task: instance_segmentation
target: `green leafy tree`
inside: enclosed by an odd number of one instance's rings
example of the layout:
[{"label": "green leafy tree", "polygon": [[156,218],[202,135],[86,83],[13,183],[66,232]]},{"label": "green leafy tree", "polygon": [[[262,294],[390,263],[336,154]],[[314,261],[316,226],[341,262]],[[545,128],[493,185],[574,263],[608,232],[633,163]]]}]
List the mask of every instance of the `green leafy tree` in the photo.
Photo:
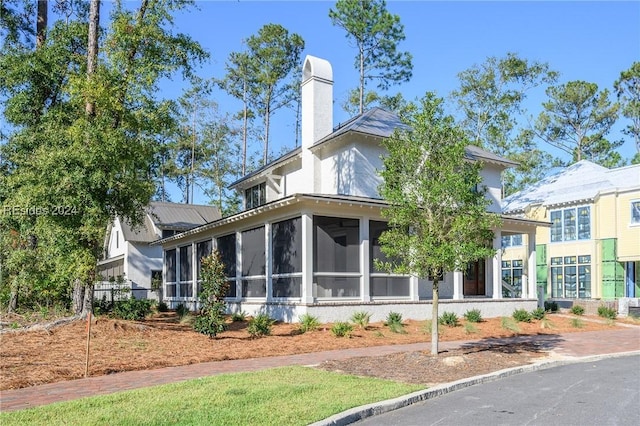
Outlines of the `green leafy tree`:
[{"label": "green leafy tree", "polygon": [[628,135],[634,138],[636,146],[636,154],[633,161],[634,165],[640,163],[640,62],[634,62],[628,70],[621,72],[620,77],[614,84],[614,88],[617,94],[618,100],[621,104],[621,114],[630,120],[631,124],[627,125],[623,132]]},{"label": "green leafy tree", "polygon": [[357,50],[355,61],[355,66],[359,73],[358,113],[364,112],[365,98],[370,96],[366,93],[367,81],[377,80],[377,87],[382,90],[387,90],[390,85],[409,81],[412,75],[412,55],[408,52],[398,51],[398,45],[405,39],[404,27],[400,22],[400,16],[392,14],[388,11],[384,0],[338,0],[335,5],[335,9],[330,9],[329,16],[333,24],[342,28],[347,32],[346,36],[355,46]]},{"label": "green leafy tree", "polygon": [[[208,56],[198,44],[185,35],[172,33],[171,14],[190,5],[189,1],[163,2],[143,0],[136,10],[129,10],[124,3],[114,3],[107,28],[99,29],[99,1],[91,2],[92,13],[80,12],[74,20],[55,21],[42,46],[33,51],[28,43],[6,49],[0,57],[0,93],[7,98],[2,114],[11,127],[1,151],[2,188],[0,192],[0,207],[26,207],[27,214],[6,214],[0,217],[2,232],[20,232],[23,237],[32,232],[39,239],[51,245],[52,264],[66,273],[67,286],[74,282],[74,311],[86,313],[91,307],[92,286],[96,278],[96,262],[101,257],[105,226],[117,215],[138,224],[154,190],[152,175],[158,133],[174,118],[164,113],[166,102],[158,98],[160,80],[181,71],[188,79],[192,74],[194,65]],[[56,276],[57,272],[48,271],[48,276]],[[88,16],[93,24],[87,29]]]},{"label": "green leafy tree", "polygon": [[301,53],[305,45],[303,38],[297,34],[290,34],[288,30],[277,24],[267,24],[258,31],[257,35],[253,35],[246,40],[247,49],[246,56],[239,54],[235,55],[239,62],[237,71],[241,82],[245,83],[243,75],[244,67],[248,67],[248,91],[242,90],[243,96],[248,95],[244,100],[248,101],[249,109],[262,117],[264,125],[263,144],[263,165],[268,161],[269,153],[269,142],[270,120],[273,113],[280,108],[288,106],[298,98],[299,88],[299,79],[295,79],[295,70],[299,65]]},{"label": "green leafy tree", "polygon": [[201,271],[202,289],[200,295],[201,308],[199,316],[196,319],[193,326],[195,330],[212,338],[218,334],[226,330],[225,316],[226,308],[226,303],[224,298],[228,291],[229,285],[225,275],[225,267],[217,251],[206,257],[201,260]]},{"label": "green leafy tree", "polygon": [[570,162],[575,162],[586,159],[607,167],[619,166],[624,161],[616,150],[624,141],[609,141],[605,137],[618,118],[619,104],[610,102],[608,89],[599,92],[596,84],[583,81],[572,81],[565,84],[549,87],[546,91],[549,100],[543,103],[543,110],[538,117],[535,127],[538,136],[545,142],[571,156]]},{"label": "green leafy tree", "polygon": [[489,57],[482,64],[474,66],[458,74],[461,86],[450,94],[461,114],[461,125],[472,143],[496,154],[519,162],[519,166],[514,170],[506,171],[503,176],[505,191],[508,195],[541,178],[551,160],[551,156],[537,148],[528,125],[521,125],[526,112],[522,106],[528,92],[540,86],[554,83],[558,73],[550,70],[548,64],[529,61],[519,57],[514,53],[508,53],[504,58]]},{"label": "green leafy tree", "polygon": [[[388,220],[390,229],[380,236],[381,247],[386,256],[392,260],[383,264],[378,262],[377,267],[391,271],[413,275],[423,279],[433,277],[433,297],[432,324],[438,324],[439,282],[445,272],[464,269],[468,263],[494,255],[492,245],[493,229],[499,225],[499,216],[486,212],[489,202],[482,189],[482,181],[479,173],[482,167],[481,163],[468,161],[465,157],[466,138],[463,131],[454,125],[453,117],[443,115],[442,100],[428,93],[405,119],[408,129],[398,130],[389,138],[382,142],[388,153],[383,159],[381,194],[390,206],[382,213]],[[432,354],[438,354],[438,340],[437,327],[432,328]]]}]

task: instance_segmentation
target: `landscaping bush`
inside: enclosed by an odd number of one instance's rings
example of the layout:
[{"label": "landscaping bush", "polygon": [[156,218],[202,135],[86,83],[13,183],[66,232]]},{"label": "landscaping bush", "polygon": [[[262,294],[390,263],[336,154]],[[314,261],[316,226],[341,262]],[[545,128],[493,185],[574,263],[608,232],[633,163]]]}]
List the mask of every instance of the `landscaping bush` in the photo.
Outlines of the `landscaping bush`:
[{"label": "landscaping bush", "polygon": [[583,307],[580,305],[573,305],[570,310],[572,314],[577,315],[583,315],[585,311],[584,307]]},{"label": "landscaping bush", "polygon": [[157,306],[158,313],[159,312],[167,312],[168,310],[168,305],[164,302],[159,302]]},{"label": "landscaping bush", "polygon": [[241,311],[239,312],[234,312],[231,317],[232,322],[241,322],[246,321],[247,314],[245,312]]},{"label": "landscaping bush", "polygon": [[544,307],[545,311],[550,312],[557,312],[558,310],[558,304],[554,301],[545,301],[544,303]]},{"label": "landscaping bush", "polygon": [[531,314],[527,311],[524,309],[515,309],[512,315],[513,319],[517,321],[518,322],[530,322],[531,320]]},{"label": "landscaping bush", "polygon": [[151,313],[152,307],[152,301],[147,299],[138,299],[130,298],[125,300],[115,301],[114,306],[113,313],[116,318],[127,320],[142,320]]},{"label": "landscaping bush", "polygon": [[250,319],[247,326],[247,330],[251,337],[258,337],[267,336],[271,334],[271,330],[272,326],[275,322],[275,320],[269,317],[267,314],[262,313]]},{"label": "landscaping bush", "polygon": [[521,331],[517,324],[516,324],[512,318],[506,317],[502,317],[501,320],[501,327],[504,329],[509,330],[515,333],[519,333]]},{"label": "landscaping bush", "polygon": [[338,322],[334,323],[331,329],[332,334],[336,337],[345,337],[350,338],[353,330],[353,325],[347,322]]},{"label": "landscaping bush", "polygon": [[369,324],[371,316],[371,314],[365,311],[356,311],[358,312],[354,312],[351,318],[351,321],[357,325],[362,329],[366,329]]},{"label": "landscaping bush", "polygon": [[544,308],[539,307],[531,311],[531,316],[532,318],[538,320],[542,320],[544,317],[545,319],[546,312]]},{"label": "landscaping bush", "polygon": [[466,334],[471,334],[476,333],[478,332],[478,328],[472,323],[470,322],[466,322],[464,325],[464,329]]},{"label": "landscaping bush", "polygon": [[217,251],[208,256],[201,259],[201,271],[202,289],[199,297],[201,304],[201,309],[200,313],[193,323],[194,330],[203,334],[207,335],[211,338],[226,330],[227,326],[225,321],[226,303],[224,298],[227,292],[229,284],[226,279],[225,267]]},{"label": "landscaping bush", "polygon": [[602,305],[600,307],[599,305],[597,312],[598,312],[598,316],[609,319],[614,320],[617,316],[617,312],[612,308]]},{"label": "landscaping bush", "polygon": [[467,310],[467,312],[465,312],[464,317],[467,321],[473,323],[477,323],[482,322],[482,318],[481,313],[479,309],[474,309],[470,310]]},{"label": "landscaping bush", "polygon": [[177,305],[175,311],[179,319],[183,318],[186,315],[190,313],[189,309],[183,304],[181,303]]},{"label": "landscaping bush", "polygon": [[387,325],[394,323],[398,323],[402,324],[402,315],[401,313],[393,312],[389,312],[385,322],[385,325],[389,326]]},{"label": "landscaping bush", "polygon": [[313,331],[318,329],[320,325],[318,318],[309,314],[305,314],[300,317],[300,324],[299,328],[302,333],[308,332],[309,331]]},{"label": "landscaping bush", "polygon": [[458,325],[459,320],[456,314],[452,312],[444,312],[438,319],[438,323],[442,325],[446,325],[450,327],[454,327]]}]

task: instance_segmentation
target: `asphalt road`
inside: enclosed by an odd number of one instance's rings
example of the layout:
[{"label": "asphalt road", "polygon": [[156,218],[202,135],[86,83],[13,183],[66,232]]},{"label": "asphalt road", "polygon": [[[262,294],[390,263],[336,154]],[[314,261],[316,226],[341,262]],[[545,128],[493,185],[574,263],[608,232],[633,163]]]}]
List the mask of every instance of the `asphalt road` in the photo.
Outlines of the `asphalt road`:
[{"label": "asphalt road", "polygon": [[516,375],[489,383],[473,386],[430,400],[361,421],[357,425],[439,425],[472,426],[489,425],[578,425],[582,426],[599,425],[640,425],[640,355],[636,355],[562,366]]}]

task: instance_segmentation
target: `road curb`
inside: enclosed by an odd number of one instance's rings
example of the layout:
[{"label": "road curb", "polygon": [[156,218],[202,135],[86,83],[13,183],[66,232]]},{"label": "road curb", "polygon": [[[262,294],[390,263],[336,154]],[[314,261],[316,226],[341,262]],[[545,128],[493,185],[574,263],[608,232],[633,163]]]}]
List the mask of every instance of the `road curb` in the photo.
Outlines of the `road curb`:
[{"label": "road curb", "polygon": [[339,426],[348,425],[357,421],[392,411],[420,402],[435,398],[457,390],[480,384],[487,383],[518,374],[551,368],[571,364],[590,362],[611,358],[640,355],[640,351],[594,355],[582,357],[568,357],[560,359],[545,360],[523,366],[509,368],[486,374],[447,383],[399,397],[352,408],[320,421],[311,424],[310,426]]}]

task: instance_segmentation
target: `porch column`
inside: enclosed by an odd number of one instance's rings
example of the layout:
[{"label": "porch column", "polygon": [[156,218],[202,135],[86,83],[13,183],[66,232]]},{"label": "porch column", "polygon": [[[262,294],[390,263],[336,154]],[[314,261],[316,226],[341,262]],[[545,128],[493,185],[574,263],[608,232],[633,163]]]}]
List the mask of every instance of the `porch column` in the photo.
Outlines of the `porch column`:
[{"label": "porch column", "polygon": [[301,217],[302,235],[302,285],[301,302],[309,304],[314,302],[313,294],[313,216],[308,213],[303,213]]},{"label": "porch column", "polygon": [[360,282],[361,300],[367,302],[371,300],[370,295],[370,246],[369,223],[369,217],[366,216],[360,219],[360,264],[361,278]]},{"label": "porch column", "polygon": [[502,253],[501,240],[501,230],[496,230],[494,234],[493,247],[496,251],[496,253],[492,259],[491,265],[492,267],[491,275],[492,279],[492,299],[502,299],[502,294],[501,257]]},{"label": "porch column", "polygon": [[272,301],[272,293],[273,295],[272,286],[272,250],[271,239],[272,241],[271,224],[269,223],[265,223],[265,279],[266,301],[268,302]]},{"label": "porch column", "polygon": [[528,232],[527,235],[528,252],[527,275],[527,282],[528,292],[526,296],[529,298],[537,298],[537,282],[536,275],[537,273],[535,239],[535,232]]},{"label": "porch column", "polygon": [[197,263],[198,265],[197,245],[195,241],[191,243],[192,253],[192,266],[191,264],[192,272],[192,296],[191,300],[194,310],[198,310],[198,303],[199,299],[197,289],[198,291],[198,278]]},{"label": "porch column", "polygon": [[463,280],[464,282],[463,272],[459,271],[455,271],[451,274],[453,275],[453,300],[461,300],[464,298],[463,293]]},{"label": "porch column", "polygon": [[419,287],[419,280],[416,276],[412,276],[409,278],[410,282],[410,300],[414,301],[418,301],[420,300]]}]

